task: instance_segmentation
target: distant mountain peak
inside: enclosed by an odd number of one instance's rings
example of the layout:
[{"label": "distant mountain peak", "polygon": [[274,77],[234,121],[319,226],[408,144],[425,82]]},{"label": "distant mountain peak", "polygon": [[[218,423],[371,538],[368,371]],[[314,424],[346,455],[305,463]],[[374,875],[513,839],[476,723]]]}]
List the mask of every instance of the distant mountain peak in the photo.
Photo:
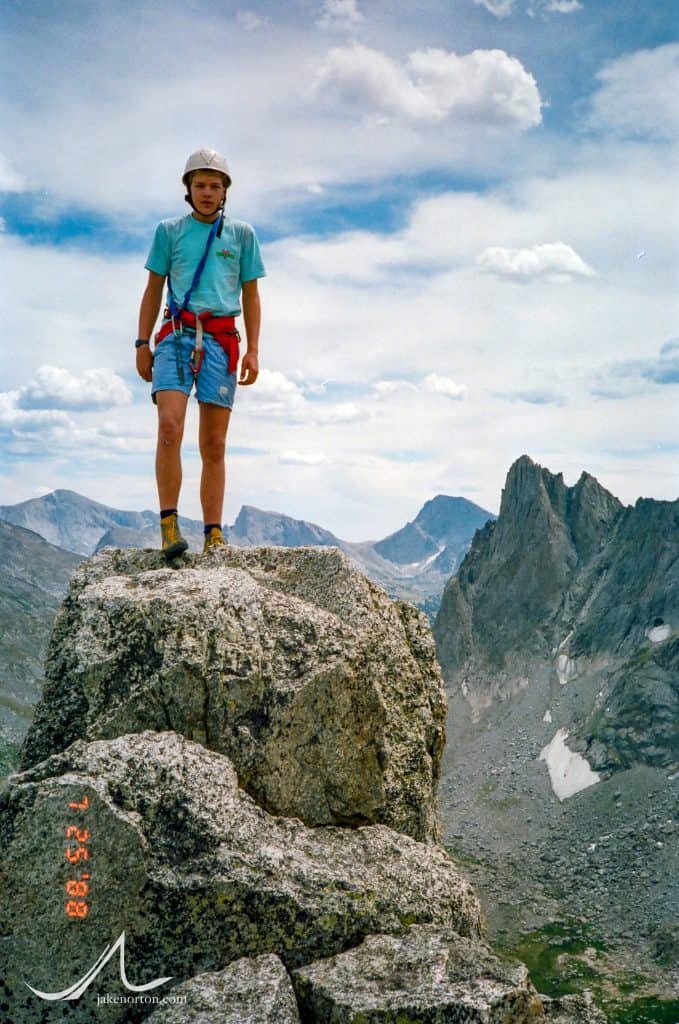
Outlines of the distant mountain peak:
[{"label": "distant mountain peak", "polygon": [[[414,521],[392,535],[392,544],[381,541],[348,542],[314,522],[247,504],[241,506],[233,526],[228,527],[228,543],[243,546],[270,545],[286,547],[313,546],[336,546],[394,597],[425,605],[429,614],[436,609],[445,580],[456,570],[476,530],[495,516],[463,497],[438,494],[423,505]],[[0,506],[0,519],[32,530],[54,544],[86,556],[105,546],[122,547],[155,547],[158,542],[158,513],[153,511],[129,512],[103,505],[69,489],[58,489],[43,496],[9,506]],[[182,529],[191,547],[200,550],[203,543],[202,523],[182,517]]]},{"label": "distant mountain peak", "polygon": [[553,529],[558,521],[566,527],[579,554],[581,541],[588,549],[588,557],[597,540],[589,535],[593,532],[599,534],[600,528],[608,529],[623,508],[622,503],[613,495],[590,473],[583,471],[575,485],[567,486],[561,472],[555,474],[535,462],[528,455],[523,455],[513,463],[508,472],[502,495],[500,520],[511,520],[517,523],[531,519],[532,529],[541,522],[544,529]]},{"label": "distant mountain peak", "polygon": [[0,506],[0,519],[33,530],[49,542],[67,550],[86,556],[92,553],[102,536],[113,527],[123,527],[137,529],[153,524],[157,526],[157,515],[149,512],[133,512],[115,509],[90,499],[74,491],[63,489],[58,489],[40,497],[34,498],[9,506]]},{"label": "distant mountain peak", "polygon": [[642,763],[676,768],[679,665],[679,502],[639,499],[633,507],[625,507],[589,473],[583,472],[574,486],[566,486],[561,478],[523,456],[509,470],[500,516],[491,528],[477,534],[457,575],[447,584],[434,630],[443,673],[453,686],[465,686],[464,696],[476,710],[515,696],[527,687],[558,708],[562,692],[574,701],[561,701],[562,724],[567,724],[597,770],[611,771]]},{"label": "distant mountain peak", "polygon": [[457,562],[469,543],[470,537],[490,519],[495,518],[491,513],[465,498],[439,494],[425,503],[412,522],[373,545],[378,554],[398,564],[405,565],[418,563],[442,553],[447,548],[455,548],[455,557],[449,564]]},{"label": "distant mountain peak", "polygon": [[340,545],[341,543],[334,534],[313,523],[297,519],[282,513],[265,511],[251,505],[242,505],[233,527],[229,527],[229,540],[238,544],[270,544],[289,547],[296,546]]},{"label": "distant mountain peak", "polygon": [[[466,621],[467,612],[458,609],[472,609],[472,616],[462,632],[486,633],[489,639],[483,646],[496,666],[501,665],[508,650],[545,654],[555,641],[554,632],[560,629],[558,623],[575,574],[597,557],[618,527],[624,506],[590,475],[584,473],[573,487],[565,485],[562,473],[554,474],[524,454],[510,467],[502,495],[500,515],[491,528],[477,534],[455,580],[449,584],[442,603],[443,620],[447,614],[444,607],[448,603],[450,620]],[[452,663],[458,663],[471,642],[444,629]]]},{"label": "distant mountain peak", "polygon": [[522,513],[535,499],[547,500],[552,504],[559,504],[565,493],[565,486],[562,473],[553,474],[547,469],[534,462],[529,456],[523,455],[513,463],[508,472],[502,494],[500,516],[510,516]]}]

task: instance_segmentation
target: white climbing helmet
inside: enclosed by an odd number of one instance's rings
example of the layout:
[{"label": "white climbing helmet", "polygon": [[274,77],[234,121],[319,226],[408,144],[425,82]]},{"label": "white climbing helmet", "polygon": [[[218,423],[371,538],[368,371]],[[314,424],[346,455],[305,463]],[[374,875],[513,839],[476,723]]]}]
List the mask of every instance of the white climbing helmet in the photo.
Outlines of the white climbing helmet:
[{"label": "white climbing helmet", "polygon": [[227,188],[231,184],[232,180],[229,171],[226,159],[213,149],[204,148],[196,151],[189,156],[187,160],[182,178],[183,184],[188,188],[188,177],[192,172],[200,170],[207,170],[219,172],[225,176]]}]

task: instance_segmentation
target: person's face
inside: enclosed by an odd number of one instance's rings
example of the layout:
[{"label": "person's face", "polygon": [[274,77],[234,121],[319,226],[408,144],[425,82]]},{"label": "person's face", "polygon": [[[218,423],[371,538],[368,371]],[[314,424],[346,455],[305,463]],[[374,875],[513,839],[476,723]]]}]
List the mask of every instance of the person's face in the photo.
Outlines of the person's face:
[{"label": "person's face", "polygon": [[190,185],[190,194],[196,210],[200,215],[208,217],[214,214],[223,203],[226,193],[223,177],[217,172],[209,171],[198,171],[193,174]]}]

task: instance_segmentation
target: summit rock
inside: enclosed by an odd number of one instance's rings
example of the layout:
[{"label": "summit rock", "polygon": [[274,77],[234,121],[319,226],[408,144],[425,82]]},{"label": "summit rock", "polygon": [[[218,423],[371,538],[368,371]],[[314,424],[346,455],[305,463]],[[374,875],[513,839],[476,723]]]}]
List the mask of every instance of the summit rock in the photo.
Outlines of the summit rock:
[{"label": "summit rock", "polygon": [[[124,931],[128,975],[137,984],[161,977],[176,981],[220,969],[241,958],[276,953],[290,969],[341,952],[374,932],[397,933],[410,923],[435,924],[470,938],[482,936],[481,914],[475,895],[444,850],[436,844],[423,844],[378,824],[362,828],[308,827],[298,820],[271,816],[242,791],[230,760],[172,732],[145,732],[109,740],[79,741],[25,773],[13,776],[1,798],[0,882],[4,896],[0,910],[0,934],[13,936],[3,955],[2,1001],[13,1024],[37,1024],[45,1019],[45,1006],[28,989],[57,994],[86,974],[96,960]],[[80,877],[84,865],[64,860],[64,826],[74,821],[69,850],[88,849],[87,884],[80,902],[90,910],[80,922],[64,913],[66,879]],[[136,1021],[148,1015],[151,1007],[142,1005],[128,1017],[124,1003],[101,1008],[103,1021]],[[100,1014],[90,989],[75,1005],[73,1019],[88,1024]]]},{"label": "summit rock", "polygon": [[24,748],[22,766],[28,768],[78,739],[103,739],[147,729],[175,731],[231,758],[242,786],[270,813],[298,817],[310,825],[383,823],[422,840],[438,837],[436,790],[445,735],[446,702],[431,633],[425,615],[407,603],[390,601],[384,591],[358,572],[338,550],[330,548],[225,548],[200,556],[187,556],[177,569],[167,566],[158,552],[104,550],[77,569],[53,631],[47,662],[47,683]]}]

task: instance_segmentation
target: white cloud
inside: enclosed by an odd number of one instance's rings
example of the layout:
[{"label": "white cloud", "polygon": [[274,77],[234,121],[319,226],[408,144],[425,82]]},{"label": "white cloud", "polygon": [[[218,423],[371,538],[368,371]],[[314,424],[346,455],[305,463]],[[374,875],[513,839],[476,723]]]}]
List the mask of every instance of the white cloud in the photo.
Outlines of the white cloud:
[{"label": "white cloud", "polygon": [[[101,421],[100,412],[116,407],[133,405],[133,394],[121,378],[108,369],[94,369],[77,376],[60,367],[43,365],[33,373],[29,382],[13,389],[0,393],[0,436],[3,448],[11,453],[35,456],[40,458],[73,457],[73,453],[88,453],[107,458],[126,453],[149,451],[153,444],[152,431],[147,429],[135,430],[135,410],[131,409],[124,422]],[[25,366],[30,372],[31,352],[27,350]]]},{"label": "white cloud", "polygon": [[324,0],[317,24],[324,29],[333,29],[353,31],[363,22],[364,17],[358,8],[357,0]]},{"label": "white cloud", "polygon": [[34,455],[40,458],[71,457],[86,453],[96,453],[98,457],[149,451],[153,444],[149,436],[127,434],[119,424],[87,425],[81,426],[63,409],[28,408],[24,409],[19,406],[20,391],[0,392],[0,437],[3,447],[14,454]]},{"label": "white cloud", "polygon": [[[315,381],[309,381],[303,380],[303,386],[305,394],[320,396],[327,393],[328,384],[333,382],[329,380]],[[299,374],[300,378],[302,378],[303,374]]]},{"label": "white cloud", "polygon": [[533,280],[545,277],[553,282],[562,283],[570,281],[575,277],[593,277],[594,272],[569,245],[561,242],[538,245],[528,248],[520,248],[490,247],[484,250],[477,259],[478,266],[484,271],[502,277],[523,280]]},{"label": "white cloud", "polygon": [[544,8],[547,12],[554,13],[569,14],[581,9],[583,5],[577,0],[548,0],[548,1]]},{"label": "white cloud", "polygon": [[[289,64],[273,55],[270,110],[255,87],[247,120],[227,104],[226,114],[239,159],[239,214],[260,223],[248,204],[254,194],[270,212],[274,179],[300,183],[293,199],[300,205],[310,201],[304,186],[321,181],[328,195],[323,210],[341,210],[342,202],[391,204],[398,227],[333,234],[330,220],[313,236],[313,220],[305,220],[297,238],[282,220],[264,251],[270,277],[263,284],[262,359],[275,377],[239,391],[229,439],[240,454],[230,466],[230,501],[279,508],[358,538],[390,532],[418,512],[416,502],[442,490],[458,494],[463,481],[480,503],[493,508],[509,462],[524,450],[574,478],[585,465],[626,501],[640,493],[676,496],[676,458],[658,444],[654,456],[605,456],[611,437],[630,438],[646,451],[678,432],[676,390],[635,376],[643,388],[624,402],[591,396],[598,367],[643,356],[641,340],[670,338],[676,330],[676,177],[664,148],[617,139],[493,138],[483,157],[498,184],[473,191],[475,175],[462,175],[470,190],[429,190],[416,178],[423,168],[440,167],[453,177],[462,166],[460,152],[477,153],[480,138],[473,125],[447,133],[434,121],[423,145],[423,123],[393,119],[376,142],[375,127],[299,98]],[[97,253],[74,245],[54,247],[0,235],[6,295],[6,341],[22,336],[21,359],[7,358],[3,388],[18,390],[41,364],[58,362],[76,378],[105,362],[132,385],[134,351],[120,340],[121,324],[133,325],[143,281],[143,253]],[[132,507],[141,507],[135,473],[153,502],[152,452],[155,415],[146,391],[137,381],[134,406],[124,409],[126,429],[145,443],[144,458],[128,456],[124,438],[107,439],[98,413],[78,413],[54,425],[48,463],[44,454],[47,426],[14,441],[31,455],[13,468],[12,499],[36,482],[75,488],[114,505],[121,492]],[[598,272],[584,292],[571,289],[510,287],[494,273],[479,274],[475,259],[488,247],[521,248],[540,240],[563,239]],[[142,209],[151,200],[175,214],[176,183],[164,187],[152,153],[140,153],[151,169],[138,176],[118,138],[119,165],[96,152],[95,207],[113,200]],[[51,121],[59,91],[43,98],[46,139],[41,115],[21,128],[60,164],[56,135],[63,134],[70,103]],[[187,514],[199,515],[195,401],[190,402],[185,451]],[[452,402],[424,391],[423,380],[431,371],[454,382],[464,381],[473,400]],[[374,455],[386,446],[394,450],[427,450],[427,464],[386,466]],[[278,462],[278,452],[303,454],[324,451],[329,461],[297,473]],[[184,99],[170,82],[155,99],[142,89],[138,100],[148,114],[159,98],[182,116]],[[406,167],[415,175],[396,195],[383,177]],[[295,60],[309,70],[321,57],[303,38]],[[382,389],[379,405],[371,384],[404,380],[417,388]],[[204,142],[207,122],[194,102],[196,144]],[[162,161],[181,166],[184,145],[180,139]],[[238,73],[251,89],[246,53],[238,52]],[[109,448],[120,454],[116,468],[99,465]],[[97,103],[80,112],[79,124],[92,123]],[[276,173],[263,157],[264,148],[277,153]],[[400,44],[391,37],[379,47],[396,55]],[[496,397],[500,392],[521,396],[512,406]],[[87,477],[81,469],[86,451],[93,453]],[[79,161],[84,159],[84,143],[73,135]],[[565,406],[547,402],[550,393],[564,396]],[[210,90],[227,95],[221,78]],[[86,79],[79,102],[92,95]],[[673,372],[667,356],[658,373]],[[109,239],[96,233],[92,240],[103,247]],[[460,443],[451,453],[452,431]],[[268,455],[247,456],[248,447]],[[274,47],[289,56],[290,46]]]},{"label": "white cloud", "polygon": [[408,380],[383,380],[375,382],[372,386],[374,397],[381,400],[389,399],[394,396],[400,396],[401,400],[406,397],[424,392],[442,395],[455,400],[463,398],[467,387],[458,384],[450,378],[432,373],[424,378],[419,385]]},{"label": "white cloud", "polygon": [[369,419],[371,415],[370,411],[359,407],[356,402],[344,402],[331,405],[319,405],[310,410],[309,418],[311,422],[320,425],[328,425],[348,423]]},{"label": "white cloud", "polygon": [[321,453],[290,451],[285,451],[279,457],[279,462],[286,464],[308,466],[317,466],[327,462],[327,456]]},{"label": "white cloud", "polygon": [[450,378],[433,373],[425,378],[424,384],[425,390],[435,394],[442,395],[453,400],[459,400],[463,398],[466,391],[465,386],[459,385]]},{"label": "white cloud", "polygon": [[[3,493],[18,501],[37,485],[72,487],[115,505],[122,493],[132,508],[152,504],[155,412],[134,371],[133,329],[144,276],[142,261],[156,220],[185,210],[177,178],[188,151],[207,143],[224,149],[234,168],[230,209],[280,241],[264,246],[269,278],[263,284],[262,376],[256,387],[239,389],[229,439],[238,455],[230,466],[228,501],[282,509],[359,538],[399,528],[434,492],[465,493],[493,508],[508,464],[524,450],[576,478],[584,465],[626,501],[644,493],[676,497],[676,456],[660,446],[679,434],[673,350],[659,356],[656,342],[676,335],[676,172],[665,147],[652,142],[670,130],[664,111],[674,103],[673,67],[664,48],[615,61],[597,83],[585,81],[594,53],[619,54],[621,46],[594,3],[587,6],[587,38],[560,48],[564,63],[549,132],[487,132],[488,122],[520,127],[532,118],[493,98],[494,85],[476,81],[472,58],[425,49],[503,46],[532,71],[531,52],[547,60],[555,37],[525,19],[529,5],[541,20],[576,22],[569,0],[516,0],[510,25],[460,0],[454,42],[444,4],[353,6],[370,17],[334,28],[365,31],[368,70],[348,65],[348,85],[312,95],[309,84],[330,48],[352,39],[318,29],[321,1],[286,6],[239,1],[231,8],[167,7],[160,22],[147,4],[126,20],[115,5],[85,4],[80,19],[16,17],[9,28],[1,149],[8,161],[0,180],[20,188],[19,170],[50,197],[31,196],[32,243],[0,235],[6,356],[1,389],[18,393],[43,363],[62,365],[76,379],[103,364],[111,367],[133,389],[135,404],[113,412],[18,408],[16,397],[0,407],[12,452],[23,446],[26,459],[0,459]],[[584,289],[510,286],[503,275],[480,272],[475,260],[491,246],[511,251],[561,238],[597,272]],[[157,53],[175,53],[176,41],[207,26],[212,51],[229,55],[206,75],[201,60],[191,60],[163,82],[149,72]],[[78,218],[84,201],[93,215],[90,238],[50,247],[38,225],[51,211]],[[183,500],[188,514],[199,515],[196,403],[191,400],[187,422]],[[539,120],[539,93],[504,56],[483,48],[480,65],[516,87]],[[430,373],[468,388],[466,402],[424,389]],[[558,113],[586,114],[581,97],[595,86],[591,127],[607,129],[606,137],[573,132],[585,120]],[[593,395],[601,369],[611,385],[634,390],[623,402]],[[390,463],[376,456],[384,450],[427,452],[426,464]],[[656,454],[607,457],[612,440]],[[350,105],[324,101],[344,88],[355,98]],[[130,253],[129,231],[139,231],[139,251]],[[111,449],[121,458],[116,467],[102,464]],[[103,419],[124,420],[125,437]],[[365,228],[336,234],[338,223]],[[127,454],[137,438],[144,456]],[[19,359],[10,342],[22,338]],[[278,454],[303,460],[285,465]],[[107,132],[91,132],[104,118]],[[309,463],[321,451],[328,462]]]},{"label": "white cloud", "polygon": [[382,380],[375,382],[372,386],[376,398],[384,398],[395,394],[404,393],[416,393],[419,389],[415,384],[407,380]]},{"label": "white cloud", "polygon": [[566,405],[566,400],[564,396],[552,390],[539,387],[536,388],[520,390],[506,393],[498,392],[498,397],[514,402],[522,402],[534,405]]},{"label": "white cloud", "polygon": [[[531,0],[526,7],[526,13],[531,17],[541,10],[547,13],[570,14],[583,7],[579,0]],[[496,17],[502,19],[507,17],[513,13],[517,5],[517,0],[474,0],[475,4],[482,6]]]},{"label": "white cloud", "polygon": [[[245,389],[246,393],[239,397],[239,404],[246,403],[253,406],[258,417],[299,425],[320,426],[353,422],[357,420],[369,418],[370,411],[359,407],[355,402],[330,402],[309,400],[297,384],[280,371],[262,368],[256,386]],[[313,394],[316,388],[310,388],[309,392]]]},{"label": "white cloud", "polygon": [[601,86],[593,97],[589,123],[592,128],[606,130],[623,137],[647,137],[665,140],[675,140],[679,133],[679,42],[623,55],[609,64],[596,75]]},{"label": "white cloud", "polygon": [[256,30],[264,25],[264,19],[255,12],[250,10],[239,10],[236,15],[236,20],[240,27],[249,32]]},{"label": "white cloud", "polygon": [[630,359],[613,361],[597,371],[590,386],[593,395],[613,399],[626,399],[647,392],[655,386],[679,385],[679,339],[671,339],[662,345],[657,356],[640,359]]},{"label": "white cloud", "polygon": [[365,107],[398,115],[417,121],[439,121],[443,116],[443,112],[434,98],[415,84],[409,76],[407,71],[385,54],[355,42],[351,47],[335,48],[329,52],[319,71],[317,87],[322,94],[333,96],[344,104],[363,112]]},{"label": "white cloud", "polygon": [[644,372],[645,376],[657,383],[664,384],[679,384],[679,338],[668,340],[661,348],[658,360],[649,362]]},{"label": "white cloud", "polygon": [[295,400],[303,397],[297,384],[280,371],[273,371],[262,367],[257,383],[256,390],[251,393],[259,400],[284,399]]},{"label": "white cloud", "polygon": [[14,170],[9,161],[0,153],[0,192],[17,192],[26,189],[26,181],[24,177]]},{"label": "white cloud", "polygon": [[474,3],[485,8],[497,18],[505,18],[511,14],[516,4],[516,0],[474,0]]},{"label": "white cloud", "polygon": [[70,428],[73,422],[65,411],[45,409],[25,410],[20,409],[17,404],[18,391],[0,393],[0,429],[5,435],[15,433],[27,434],[31,435],[58,427]]},{"label": "white cloud", "polygon": [[351,46],[331,49],[319,72],[316,89],[322,94],[331,96],[351,108],[400,117],[415,123],[437,123],[448,120],[524,131],[541,123],[541,100],[536,81],[519,61],[501,50],[476,50],[464,56],[438,49],[412,51],[404,66],[382,52],[355,43]]},{"label": "white cloud", "polygon": [[130,405],[132,401],[132,395],[128,387],[118,375],[106,368],[87,370],[79,378],[64,368],[44,364],[36,370],[32,380],[18,389],[16,404],[19,409],[30,410],[67,410],[76,411],[100,409]]},{"label": "white cloud", "polygon": [[253,406],[256,416],[274,419],[280,418],[291,419],[301,415],[307,403],[305,396],[297,384],[280,371],[261,367],[256,385],[238,392],[238,405]]},{"label": "white cloud", "polygon": [[[157,220],[186,210],[178,178],[190,149],[208,142],[227,154],[235,181],[228,200],[231,214],[260,225],[265,216],[278,232],[289,224],[290,211],[317,202],[309,184],[325,188],[329,205],[338,201],[337,192],[359,182],[382,183],[384,175],[419,175],[433,169],[451,173],[495,172],[499,166],[516,168],[528,159],[513,130],[540,121],[539,92],[529,76],[502,51],[481,51],[484,74],[498,61],[505,66],[487,86],[487,93],[474,99],[479,88],[471,54],[461,58],[462,96],[454,111],[444,102],[444,119],[405,117],[397,94],[395,112],[384,111],[381,99],[351,109],[308,87],[327,58],[327,35],[301,24],[301,13],[267,7],[267,31],[238,31],[238,45],[234,47],[234,19],[224,11],[211,12],[209,32],[213,50],[230,54],[228,61],[216,62],[206,78],[199,62],[189,62],[181,74],[161,83],[147,72],[155,52],[172,52],[177,40],[195,31],[195,15],[183,9],[168,8],[161,23],[154,24],[148,9],[141,8],[135,18],[121,21],[116,7],[93,4],[86,9],[78,33],[57,17],[43,26],[52,43],[46,51],[39,35],[26,28],[7,38],[15,63],[7,72],[22,88],[3,97],[4,153],[16,168],[30,168],[33,221],[49,223],[64,214],[95,212],[112,220],[114,231],[136,232],[146,245]],[[397,31],[379,35],[390,73],[416,44],[400,25]],[[425,74],[422,90],[413,69],[406,65],[405,78],[434,113],[440,101],[426,96],[437,88]],[[90,168],[85,196],[73,166]],[[93,136],[90,128],[105,118],[108,130]],[[189,138],[174,131],[176,123],[190,125]],[[39,78],[24,73],[32,65],[42,67]],[[140,59],[139,38],[144,38],[144,59]],[[515,108],[522,96],[526,109]]]}]

